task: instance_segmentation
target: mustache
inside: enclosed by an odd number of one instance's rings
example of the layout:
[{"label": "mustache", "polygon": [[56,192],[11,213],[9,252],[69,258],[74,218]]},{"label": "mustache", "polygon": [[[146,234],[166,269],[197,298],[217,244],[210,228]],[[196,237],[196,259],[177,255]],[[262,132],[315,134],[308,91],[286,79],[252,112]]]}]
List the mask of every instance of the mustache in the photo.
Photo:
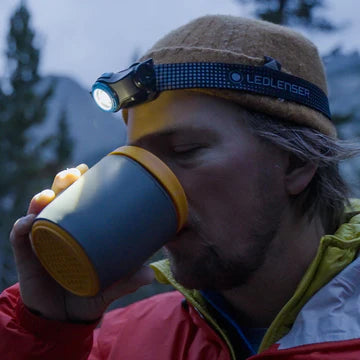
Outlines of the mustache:
[{"label": "mustache", "polygon": [[197,229],[201,227],[201,223],[200,218],[196,215],[197,214],[191,211],[189,211],[188,217],[184,225],[184,229]]},{"label": "mustache", "polygon": [[209,256],[221,261],[220,250],[217,245],[211,242],[211,236],[209,236],[203,223],[199,217],[195,212],[189,213],[188,221],[185,224],[184,230],[185,229],[192,231],[195,235],[198,242],[199,240],[205,252],[207,252]]},{"label": "mustache", "polygon": [[202,222],[200,218],[195,212],[191,211],[192,212],[189,212],[188,218],[183,229],[185,230],[189,230],[195,233],[200,240],[202,244],[207,245],[205,246],[210,246],[210,244],[207,239],[208,239],[208,236],[204,228],[203,222]]}]

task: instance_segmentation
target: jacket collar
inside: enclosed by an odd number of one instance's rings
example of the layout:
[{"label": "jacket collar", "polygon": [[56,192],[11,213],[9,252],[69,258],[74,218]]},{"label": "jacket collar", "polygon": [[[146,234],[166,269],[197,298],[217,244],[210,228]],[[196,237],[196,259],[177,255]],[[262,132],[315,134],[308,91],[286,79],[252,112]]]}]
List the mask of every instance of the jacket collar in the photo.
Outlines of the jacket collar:
[{"label": "jacket collar", "polygon": [[[360,200],[351,200],[351,209],[347,209],[347,214],[350,220],[340,226],[338,230],[332,235],[326,235],[321,238],[317,254],[300,282],[294,294],[285,305],[276,317],[270,326],[264,338],[260,347],[259,352],[263,351],[283,337],[289,332],[298,314],[305,304],[314,294],[354,260],[360,247],[360,213]],[[226,330],[221,327],[216,319],[217,317],[201,295],[199,291],[185,288],[174,279],[170,269],[169,261],[166,259],[151,264],[158,282],[166,284],[170,284],[184,295],[188,302],[194,306],[220,335],[227,344],[233,359],[235,359],[235,352]]]}]

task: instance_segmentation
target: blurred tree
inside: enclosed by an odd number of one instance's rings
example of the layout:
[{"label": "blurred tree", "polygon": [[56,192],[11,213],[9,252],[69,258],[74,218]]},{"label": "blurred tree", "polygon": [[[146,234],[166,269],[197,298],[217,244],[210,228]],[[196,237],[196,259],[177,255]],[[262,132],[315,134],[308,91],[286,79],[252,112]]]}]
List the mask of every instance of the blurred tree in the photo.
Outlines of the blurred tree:
[{"label": "blurred tree", "polygon": [[72,152],[73,148],[73,142],[70,136],[67,119],[66,112],[64,109],[59,115],[57,135],[54,140],[55,140],[55,151],[57,158],[57,165],[61,168],[66,164],[71,157]]},{"label": "blurred tree", "polygon": [[45,89],[41,89],[38,70],[40,55],[40,50],[35,44],[35,34],[30,25],[30,16],[24,1],[15,11],[10,20],[10,27],[7,39],[7,47],[8,73],[0,87],[0,167],[2,171],[0,177],[0,274],[1,280],[0,287],[4,288],[16,280],[8,237],[12,225],[16,218],[25,213],[27,205],[32,195],[49,186],[53,174],[61,168],[71,155],[72,147],[68,132],[65,113],[60,116],[58,134],[45,138],[36,144],[32,141],[31,132],[34,126],[43,124],[46,118],[48,101],[53,93],[54,83]]},{"label": "blurred tree", "polygon": [[244,4],[253,4],[255,7],[255,16],[263,20],[269,21],[278,24],[305,27],[322,31],[332,31],[338,29],[338,27],[325,18],[321,17],[316,14],[317,10],[325,7],[325,0],[235,0]]},{"label": "blurred tree", "polygon": [[355,117],[356,115],[354,111],[351,111],[345,114],[340,114],[338,113],[332,114],[332,120],[337,127],[339,127],[342,125],[347,124],[352,121]]},{"label": "blurred tree", "polygon": [[[335,25],[329,20],[318,15],[318,11],[326,7],[326,0],[235,0],[244,4],[253,4],[255,7],[255,16],[263,20],[286,26],[299,26],[314,30],[327,31],[339,30],[339,27]],[[354,113],[350,111],[347,115],[335,114],[332,115],[332,119],[336,126],[339,126],[350,122],[354,120]],[[342,51],[338,48],[332,51],[340,52]]]}]

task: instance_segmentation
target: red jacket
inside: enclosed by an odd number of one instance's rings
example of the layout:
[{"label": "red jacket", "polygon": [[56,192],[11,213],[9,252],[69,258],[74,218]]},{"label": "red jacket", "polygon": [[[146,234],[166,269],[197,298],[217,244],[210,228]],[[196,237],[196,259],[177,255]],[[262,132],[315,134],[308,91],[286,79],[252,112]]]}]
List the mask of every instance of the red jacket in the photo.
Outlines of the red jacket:
[{"label": "red jacket", "polygon": [[[105,315],[99,328],[95,329],[97,324],[83,325],[65,323],[43,319],[29,312],[24,306],[19,295],[18,284],[1,293],[0,298],[0,360],[29,360],[36,359],[97,360],[150,359],[192,360],[213,359],[224,360],[245,359],[238,352],[240,340],[231,328],[218,321],[218,313],[208,305],[198,292],[185,289],[173,279],[165,261],[155,265],[158,281],[169,282],[180,291],[155,296],[124,308],[113,311]],[[296,292],[274,320],[263,340],[259,354],[248,358],[248,360],[360,360],[360,259],[357,255],[360,245],[360,214],[345,224],[333,235],[324,236],[321,240],[317,255],[298,286]],[[184,304],[184,295],[187,300]]]},{"label": "red jacket", "polygon": [[19,295],[18,285],[14,285],[2,293],[0,300],[0,320],[1,324],[0,337],[0,360],[40,360],[44,359],[63,360],[138,359],[144,360],[167,359],[185,359],[189,360],[212,359],[226,360],[230,359],[229,351],[224,343],[193,307],[184,305],[182,301],[184,297],[177,291],[155,296],[131,305],[125,308],[112,311],[105,315],[100,328],[94,330],[94,340],[92,340],[92,333],[96,324],[90,325],[78,325],[46,320],[38,317],[27,310],[24,306]]},{"label": "red jacket", "polygon": [[[100,327],[94,331],[94,341],[92,335],[95,325],[84,325],[70,324],[42,319],[31,313],[25,308],[19,296],[18,286],[14,285],[2,294],[0,300],[1,316],[0,314],[1,330],[0,355],[2,360],[41,360],[45,359],[58,360],[98,360],[102,359],[111,360],[133,359],[146,360],[170,359],[203,360],[215,359],[220,360],[230,360],[231,356],[226,344],[193,307],[183,303],[184,296],[177,291],[156,296],[106,314]],[[262,353],[247,359],[252,360],[360,360],[360,339],[298,346],[294,348],[279,350],[279,344],[274,345]]]}]

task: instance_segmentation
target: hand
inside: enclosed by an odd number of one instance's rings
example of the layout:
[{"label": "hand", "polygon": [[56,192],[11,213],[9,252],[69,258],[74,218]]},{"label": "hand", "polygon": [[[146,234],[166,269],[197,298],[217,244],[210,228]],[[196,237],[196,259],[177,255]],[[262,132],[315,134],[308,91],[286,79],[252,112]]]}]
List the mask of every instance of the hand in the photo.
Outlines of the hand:
[{"label": "hand", "polygon": [[81,321],[91,321],[100,318],[110,303],[118,298],[134,291],[144,285],[151,283],[154,277],[153,272],[149,267],[143,267],[132,275],[116,283],[93,297],[79,297],[62,288],[47,272],[42,266],[31,248],[29,236],[34,218],[42,209],[54,199],[57,194],[64,190],[80,177],[88,168],[84,163],[74,168],[68,169],[57,174],[51,188],[43,191],[32,198],[28,209],[27,216],[21,218],[16,221],[10,235],[10,239],[14,253],[20,287],[21,296],[24,303],[29,309],[49,319],[74,322]]}]

